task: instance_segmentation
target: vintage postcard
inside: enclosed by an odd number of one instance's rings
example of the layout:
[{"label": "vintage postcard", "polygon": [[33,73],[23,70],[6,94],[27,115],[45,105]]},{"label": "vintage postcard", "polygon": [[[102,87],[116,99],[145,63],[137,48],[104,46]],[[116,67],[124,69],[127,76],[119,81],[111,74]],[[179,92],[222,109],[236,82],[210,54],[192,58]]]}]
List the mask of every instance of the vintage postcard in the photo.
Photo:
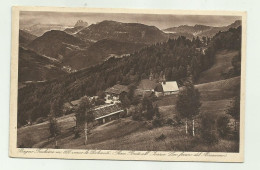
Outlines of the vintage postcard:
[{"label": "vintage postcard", "polygon": [[55,7],[12,7],[12,45],[10,119],[10,142],[9,151],[10,157],[37,158],[92,159],[127,160],[182,161],[237,162],[244,162],[245,74],[246,44],[246,12],[216,11],[187,11],[165,10],[69,8]]}]

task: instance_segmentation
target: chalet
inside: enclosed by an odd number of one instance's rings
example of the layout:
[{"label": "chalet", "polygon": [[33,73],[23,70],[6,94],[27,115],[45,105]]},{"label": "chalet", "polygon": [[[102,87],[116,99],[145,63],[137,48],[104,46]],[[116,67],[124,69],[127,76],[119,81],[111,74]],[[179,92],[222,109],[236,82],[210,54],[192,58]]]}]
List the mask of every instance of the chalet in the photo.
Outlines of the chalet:
[{"label": "chalet", "polygon": [[123,95],[129,92],[128,88],[127,86],[116,84],[118,85],[112,86],[114,87],[108,88],[105,92],[106,96],[105,97],[105,103],[109,104],[113,103],[117,103],[121,102],[119,100],[120,95]]},{"label": "chalet", "polygon": [[103,124],[112,120],[118,119],[121,112],[122,113],[126,111],[124,110],[117,104],[107,104],[109,105],[105,105],[97,107],[93,109],[93,113],[95,120],[99,124]]},{"label": "chalet", "polygon": [[[70,113],[74,111],[75,111],[75,109],[79,106],[80,102],[82,99],[83,98],[88,96],[84,96],[80,98],[79,99],[67,102],[63,104],[63,112],[66,114]],[[89,97],[87,98],[91,101],[98,98],[98,96],[91,96],[93,97]]]},{"label": "chalet", "polygon": [[165,81],[161,83],[163,92],[164,97],[166,95],[177,94],[179,91],[178,85],[176,81]]},{"label": "chalet", "polygon": [[149,96],[154,93],[154,90],[158,83],[157,84],[155,80],[148,79],[144,79],[142,80],[141,80],[135,91],[135,95],[138,96]]},{"label": "chalet", "polygon": [[75,110],[79,105],[80,101],[82,98],[79,99],[67,102],[63,104],[63,113],[68,114],[74,112],[72,111],[76,111]]}]

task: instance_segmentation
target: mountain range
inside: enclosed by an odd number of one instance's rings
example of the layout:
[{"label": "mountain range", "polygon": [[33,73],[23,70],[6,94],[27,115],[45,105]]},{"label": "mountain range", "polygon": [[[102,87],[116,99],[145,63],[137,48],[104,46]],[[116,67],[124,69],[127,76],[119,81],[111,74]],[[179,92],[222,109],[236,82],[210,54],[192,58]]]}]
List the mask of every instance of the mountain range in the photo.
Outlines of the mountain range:
[{"label": "mountain range", "polygon": [[62,25],[58,24],[34,24],[34,25],[27,27],[23,27],[22,29],[27,32],[33,35],[40,36],[42,36],[45,32],[53,30],[65,30],[67,28],[71,28],[71,26]]},{"label": "mountain range", "polygon": [[129,42],[135,42],[147,44],[152,44],[154,43],[166,41],[168,39],[168,35],[156,27],[137,23],[125,23],[105,20],[99,23],[90,25],[90,26],[85,28],[76,34],[76,38],[77,37],[84,40],[98,41],[104,39],[109,39],[122,41]]},{"label": "mountain range", "polygon": [[88,23],[82,20],[78,20],[74,26],[73,28],[66,28],[64,31],[69,34],[73,34],[72,35],[77,33],[88,26]]},{"label": "mountain range", "polygon": [[[241,21],[237,21],[230,25],[223,27],[216,27],[200,25],[190,26],[182,26],[169,28],[163,31],[154,26],[150,26],[137,23],[125,23],[107,20],[88,26],[87,22],[79,20],[74,27],[68,28],[58,26],[64,30],[45,30],[54,28],[56,25],[42,26],[39,24],[28,28],[39,28],[36,34],[32,34],[26,30],[19,30],[19,46],[24,48],[19,50],[19,59],[23,63],[28,63],[19,65],[19,69],[21,66],[21,77],[25,73],[27,78],[20,78],[21,81],[31,80],[44,80],[65,74],[62,68],[65,67],[74,70],[78,70],[95,65],[104,61],[111,57],[122,57],[138,51],[143,48],[159,42],[164,42],[171,38],[175,39],[180,36],[184,36],[190,39],[196,36],[212,36],[220,31],[224,31],[230,28],[235,28],[241,25]],[[49,68],[44,66],[54,64],[55,67]],[[40,71],[33,72],[31,68],[30,67]],[[57,73],[50,74],[56,69]],[[42,32],[45,31],[41,36],[39,32]],[[27,73],[27,70],[31,70],[32,72]],[[38,37],[34,35],[40,35]]]},{"label": "mountain range", "polygon": [[179,34],[184,34],[184,33],[188,34],[192,34],[193,36],[197,36],[201,37],[205,36],[206,37],[212,37],[217,33],[221,31],[226,31],[230,28],[236,28],[242,25],[240,20],[236,20],[235,22],[227,26],[219,27],[208,26],[202,25],[197,25],[193,26],[183,25],[176,27],[172,27],[162,30],[168,33]]},{"label": "mountain range", "polygon": [[28,48],[33,51],[41,55],[47,56],[58,60],[64,65],[69,65],[75,69],[79,69],[94,65],[105,60],[106,59],[111,56],[121,56],[125,54],[129,54],[142,48],[148,45],[156,43],[165,41],[168,39],[169,35],[163,32],[157,28],[153,26],[149,26],[141,24],[130,23],[123,23],[112,21],[104,21],[97,24],[92,25],[84,28],[76,34],[69,34],[67,29],[64,31],[54,30],[46,32],[42,35],[33,40],[28,44]]}]

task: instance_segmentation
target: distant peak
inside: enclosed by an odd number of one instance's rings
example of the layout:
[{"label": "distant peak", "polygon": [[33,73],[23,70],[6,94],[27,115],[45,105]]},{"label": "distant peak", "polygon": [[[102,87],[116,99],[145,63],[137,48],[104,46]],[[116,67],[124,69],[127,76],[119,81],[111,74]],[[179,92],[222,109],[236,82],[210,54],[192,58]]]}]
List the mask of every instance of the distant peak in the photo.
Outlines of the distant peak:
[{"label": "distant peak", "polygon": [[241,20],[237,20],[233,23],[236,24],[241,24],[243,22]]},{"label": "distant peak", "polygon": [[88,25],[88,23],[82,20],[78,20],[74,26],[75,27],[87,27]]}]

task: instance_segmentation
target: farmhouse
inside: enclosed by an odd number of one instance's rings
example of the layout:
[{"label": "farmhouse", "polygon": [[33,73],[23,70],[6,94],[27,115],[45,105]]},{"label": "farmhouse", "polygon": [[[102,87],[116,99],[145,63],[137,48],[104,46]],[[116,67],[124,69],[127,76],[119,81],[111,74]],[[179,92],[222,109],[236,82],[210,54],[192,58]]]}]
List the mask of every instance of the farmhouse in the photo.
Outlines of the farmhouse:
[{"label": "farmhouse", "polygon": [[163,92],[164,97],[166,95],[177,94],[179,91],[178,85],[176,81],[165,81],[161,83]]},{"label": "farmhouse", "polygon": [[148,96],[152,94],[153,92],[154,94],[154,90],[157,85],[157,84],[155,80],[148,79],[145,79],[141,80],[135,91],[135,95],[138,96]]},{"label": "farmhouse", "polygon": [[93,113],[95,120],[96,122],[97,120],[98,124],[102,124],[108,122],[112,120],[118,119],[120,114],[121,113],[125,112],[119,105],[115,104],[108,104],[110,105],[105,105],[94,108]]},{"label": "farmhouse", "polygon": [[128,87],[123,85],[116,84],[116,85],[112,87],[107,89],[105,92],[106,96],[105,97],[105,103],[109,104],[113,103],[117,103],[121,102],[119,100],[120,95],[124,95],[129,92]]}]

